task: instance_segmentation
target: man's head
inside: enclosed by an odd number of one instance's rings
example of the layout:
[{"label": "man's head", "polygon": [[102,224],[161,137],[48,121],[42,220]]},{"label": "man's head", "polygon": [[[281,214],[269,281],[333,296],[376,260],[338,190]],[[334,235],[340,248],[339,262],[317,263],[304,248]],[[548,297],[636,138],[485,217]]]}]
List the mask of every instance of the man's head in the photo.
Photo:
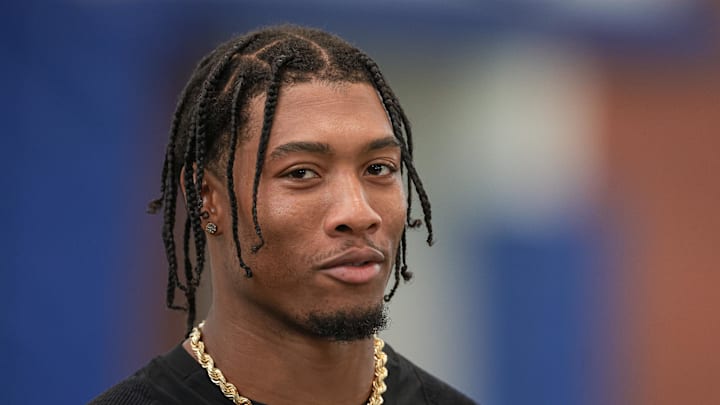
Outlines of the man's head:
[{"label": "man's head", "polygon": [[[375,63],[363,53],[338,38],[317,30],[285,26],[261,30],[222,44],[201,61],[181,95],[173,121],[162,177],[162,197],[150,204],[153,211],[164,205],[164,238],[169,267],[167,306],[188,311],[188,329],[195,321],[195,295],[208,249],[213,266],[214,293],[223,299],[258,307],[309,333],[337,339],[361,338],[383,326],[382,302],[391,299],[401,278],[410,279],[405,262],[405,228],[421,223],[410,218],[413,185],[418,193],[431,243],[430,204],[413,165],[410,126],[398,102]],[[187,213],[183,242],[185,257],[184,284],[179,279],[174,231],[177,191],[184,191]],[[173,304],[176,287],[185,292],[187,307]],[[203,230],[208,221],[218,225],[219,232],[207,237]],[[389,293],[382,297],[391,272],[395,281]],[[195,252],[195,264],[188,255],[192,247]],[[408,177],[404,186],[402,174]]]}]

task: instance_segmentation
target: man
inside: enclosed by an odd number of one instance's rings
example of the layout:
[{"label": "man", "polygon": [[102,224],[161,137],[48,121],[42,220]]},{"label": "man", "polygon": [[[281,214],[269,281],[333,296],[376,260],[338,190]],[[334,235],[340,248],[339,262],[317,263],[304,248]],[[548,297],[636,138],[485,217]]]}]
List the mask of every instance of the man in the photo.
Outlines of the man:
[{"label": "man", "polygon": [[[291,26],[266,28],[220,45],[200,62],[182,94],[174,117],[162,177],[162,198],[151,203],[151,211],[164,207],[164,238],[169,265],[167,306],[188,311],[188,340],[94,400],[93,404],[224,404],[231,400],[237,404],[469,404],[473,401],[411,364],[374,335],[386,325],[384,305],[395,292],[401,277],[407,280],[405,229],[421,223],[409,218],[413,187],[419,195],[431,244],[430,204],[412,161],[412,146],[409,122],[375,63],[354,47],[322,31]],[[208,258],[214,294],[206,320],[195,327],[195,294]],[[174,234],[177,195],[183,196],[187,213],[183,242],[185,283],[180,281]],[[183,291],[187,304],[175,305],[176,289]],[[391,276],[394,282],[388,294],[384,292]],[[195,261],[189,260],[193,248]]]}]

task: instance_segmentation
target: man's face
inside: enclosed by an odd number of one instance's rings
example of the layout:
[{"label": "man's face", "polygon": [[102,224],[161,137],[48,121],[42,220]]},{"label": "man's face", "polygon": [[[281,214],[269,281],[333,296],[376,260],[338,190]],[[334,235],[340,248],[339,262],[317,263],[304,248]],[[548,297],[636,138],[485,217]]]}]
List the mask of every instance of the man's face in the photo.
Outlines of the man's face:
[{"label": "man's face", "polygon": [[[380,315],[385,288],[393,266],[406,218],[406,205],[400,172],[400,152],[387,115],[374,88],[367,84],[327,84],[312,82],[282,88],[270,137],[257,198],[257,212],[265,244],[256,254],[250,253],[250,247],[258,242],[251,217],[252,189],[259,135],[262,125],[265,97],[258,97],[251,102],[249,118],[249,137],[238,147],[234,175],[239,207],[239,231],[244,260],[253,270],[253,278],[244,279],[229,242],[225,269],[236,274],[231,292],[253,316],[307,333],[323,334],[323,322],[336,323],[346,317],[352,325]],[[226,240],[231,242],[231,232],[228,228]]]}]

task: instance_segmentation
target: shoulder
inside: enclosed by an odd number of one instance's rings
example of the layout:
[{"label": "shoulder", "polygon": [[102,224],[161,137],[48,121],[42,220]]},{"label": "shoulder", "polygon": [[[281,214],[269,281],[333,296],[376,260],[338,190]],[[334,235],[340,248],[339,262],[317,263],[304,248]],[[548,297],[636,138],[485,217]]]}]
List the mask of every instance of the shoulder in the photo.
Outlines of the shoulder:
[{"label": "shoulder", "polygon": [[147,380],[143,376],[143,370],[140,370],[138,373],[120,382],[89,402],[89,405],[157,405],[158,403],[153,398],[153,391]]},{"label": "shoulder", "polygon": [[[89,405],[160,405],[185,403],[184,398],[198,398],[197,385],[195,375],[198,369],[203,370],[184,351],[183,347],[179,345],[167,353],[157,357],[132,375],[109,389],[91,401]],[[203,404],[207,402],[200,400],[192,403]]]},{"label": "shoulder", "polygon": [[[389,400],[389,403],[399,403],[408,398],[413,398],[409,403],[420,403],[436,405],[452,404],[457,405],[473,405],[478,404],[462,393],[416,365],[403,356],[393,350],[390,346],[385,346],[385,352],[388,357],[388,396],[392,395],[393,391],[400,394],[402,398],[398,397],[394,402]],[[397,388],[393,390],[392,384],[396,384]]]}]

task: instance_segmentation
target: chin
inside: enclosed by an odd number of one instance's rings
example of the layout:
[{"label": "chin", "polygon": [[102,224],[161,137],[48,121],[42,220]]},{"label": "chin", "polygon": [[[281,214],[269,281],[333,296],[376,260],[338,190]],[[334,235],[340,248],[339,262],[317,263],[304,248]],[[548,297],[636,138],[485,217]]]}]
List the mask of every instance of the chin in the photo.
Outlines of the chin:
[{"label": "chin", "polygon": [[346,309],[340,309],[333,311],[318,311],[309,313],[304,322],[305,328],[309,333],[315,336],[329,339],[334,341],[347,342],[365,339],[369,338],[386,327],[388,323],[388,318],[385,304],[381,303],[379,304],[365,307]]}]

